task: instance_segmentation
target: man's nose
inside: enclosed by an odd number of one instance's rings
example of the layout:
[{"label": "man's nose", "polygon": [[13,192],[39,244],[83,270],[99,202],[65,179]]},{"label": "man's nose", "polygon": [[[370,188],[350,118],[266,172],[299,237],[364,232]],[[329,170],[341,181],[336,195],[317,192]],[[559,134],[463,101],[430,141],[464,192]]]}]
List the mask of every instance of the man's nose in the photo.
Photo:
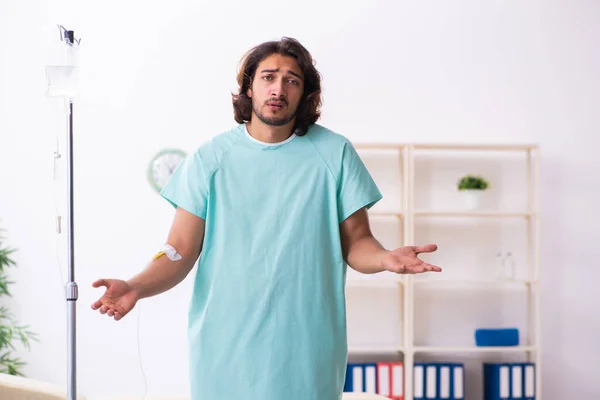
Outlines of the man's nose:
[{"label": "man's nose", "polygon": [[270,95],[277,98],[281,98],[285,97],[285,91],[283,79],[276,79],[271,86],[271,90]]}]

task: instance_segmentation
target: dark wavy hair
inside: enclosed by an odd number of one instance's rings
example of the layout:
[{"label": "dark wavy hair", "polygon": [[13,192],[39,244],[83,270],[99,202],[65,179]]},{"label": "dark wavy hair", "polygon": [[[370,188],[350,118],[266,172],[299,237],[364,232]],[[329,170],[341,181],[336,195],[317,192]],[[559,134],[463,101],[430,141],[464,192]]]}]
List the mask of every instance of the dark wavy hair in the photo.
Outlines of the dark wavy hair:
[{"label": "dark wavy hair", "polygon": [[320,108],[322,104],[321,93],[321,76],[315,67],[315,62],[306,48],[293,38],[284,37],[278,41],[268,41],[252,48],[243,56],[237,77],[239,88],[238,92],[232,94],[232,100],[235,119],[239,124],[250,121],[252,113],[252,99],[247,96],[247,91],[251,86],[258,66],[263,60],[271,55],[276,54],[293,57],[297,62],[304,76],[304,91],[297,110],[294,130],[297,135],[301,136],[306,133],[310,125],[314,124],[320,117]]}]

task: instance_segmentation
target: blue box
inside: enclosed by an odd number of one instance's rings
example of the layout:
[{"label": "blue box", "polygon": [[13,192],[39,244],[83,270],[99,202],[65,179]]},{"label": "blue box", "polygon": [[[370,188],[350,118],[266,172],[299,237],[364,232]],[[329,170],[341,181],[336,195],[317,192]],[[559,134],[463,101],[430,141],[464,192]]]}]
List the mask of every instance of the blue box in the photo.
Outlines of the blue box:
[{"label": "blue box", "polygon": [[494,346],[519,346],[519,330],[516,328],[499,328],[497,329],[477,329],[475,332],[475,337],[476,345],[481,347]]}]

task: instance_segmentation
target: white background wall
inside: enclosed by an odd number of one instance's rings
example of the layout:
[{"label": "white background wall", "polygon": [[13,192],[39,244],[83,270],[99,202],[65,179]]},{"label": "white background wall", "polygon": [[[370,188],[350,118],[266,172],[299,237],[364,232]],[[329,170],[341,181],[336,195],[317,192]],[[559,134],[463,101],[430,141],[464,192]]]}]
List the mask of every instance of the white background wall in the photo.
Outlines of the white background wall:
[{"label": "white background wall", "polygon": [[[20,267],[10,273],[17,283],[9,305],[24,323],[30,324],[42,339],[30,352],[22,351],[28,376],[60,384],[66,381],[66,318],[61,278],[66,280],[64,250],[60,250],[62,277],[57,266],[57,247],[66,243],[54,233],[55,204],[64,213],[64,197],[52,190],[64,190],[64,179],[53,177],[53,156],[57,134],[63,141],[62,121],[57,116],[61,105],[44,97],[46,49],[57,37],[53,24],[62,23],[82,37],[81,94],[76,103],[76,279],[81,289],[78,305],[78,355],[79,389],[86,393],[127,393],[142,396],[144,389],[137,350],[137,312],[117,323],[92,311],[89,306],[102,292],[89,286],[98,277],[127,278],[140,270],[165,238],[174,211],[152,191],[146,180],[147,162],[162,147],[177,147],[189,150],[233,124],[230,102],[239,57],[254,44],[283,36],[297,37],[311,51],[324,78],[323,123],[355,141],[540,143],[543,151],[542,176],[543,246],[543,381],[545,399],[598,398],[600,388],[591,380],[597,378],[599,320],[594,290],[599,277],[596,255],[600,178],[597,158],[600,96],[599,4],[592,1],[422,2],[372,1],[350,6],[347,2],[306,1],[299,3],[255,1],[179,2],[26,2],[0,1],[0,217]],[[186,318],[190,279],[174,290],[142,303],[139,327],[143,366],[151,394],[185,394],[187,389]],[[457,249],[446,249],[448,255],[469,252],[469,242]]]}]

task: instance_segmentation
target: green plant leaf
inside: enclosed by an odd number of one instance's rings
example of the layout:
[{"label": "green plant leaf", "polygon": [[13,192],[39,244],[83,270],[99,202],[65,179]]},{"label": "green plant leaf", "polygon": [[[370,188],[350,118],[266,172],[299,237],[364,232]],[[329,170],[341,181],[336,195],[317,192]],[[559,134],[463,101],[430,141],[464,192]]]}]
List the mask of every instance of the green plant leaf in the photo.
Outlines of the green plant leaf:
[{"label": "green plant leaf", "polygon": [[484,178],[480,176],[476,175],[466,175],[459,180],[457,184],[458,190],[470,190],[468,189],[484,190],[489,187],[489,182]]},{"label": "green plant leaf", "polygon": [[[19,324],[15,317],[6,306],[0,306],[0,352],[4,352],[0,355],[0,373],[4,373],[12,375],[24,376],[21,369],[27,364],[17,357],[12,355],[12,352],[17,352],[15,343],[19,342],[29,351],[32,341],[39,341],[39,337],[31,330],[29,325]],[[0,298],[3,296],[12,297],[10,288],[15,282],[10,280],[6,274],[6,268],[16,266],[16,262],[11,257],[18,249],[4,247],[2,240],[7,238],[5,235],[0,235]],[[4,228],[0,228],[0,232],[6,232]]]}]

